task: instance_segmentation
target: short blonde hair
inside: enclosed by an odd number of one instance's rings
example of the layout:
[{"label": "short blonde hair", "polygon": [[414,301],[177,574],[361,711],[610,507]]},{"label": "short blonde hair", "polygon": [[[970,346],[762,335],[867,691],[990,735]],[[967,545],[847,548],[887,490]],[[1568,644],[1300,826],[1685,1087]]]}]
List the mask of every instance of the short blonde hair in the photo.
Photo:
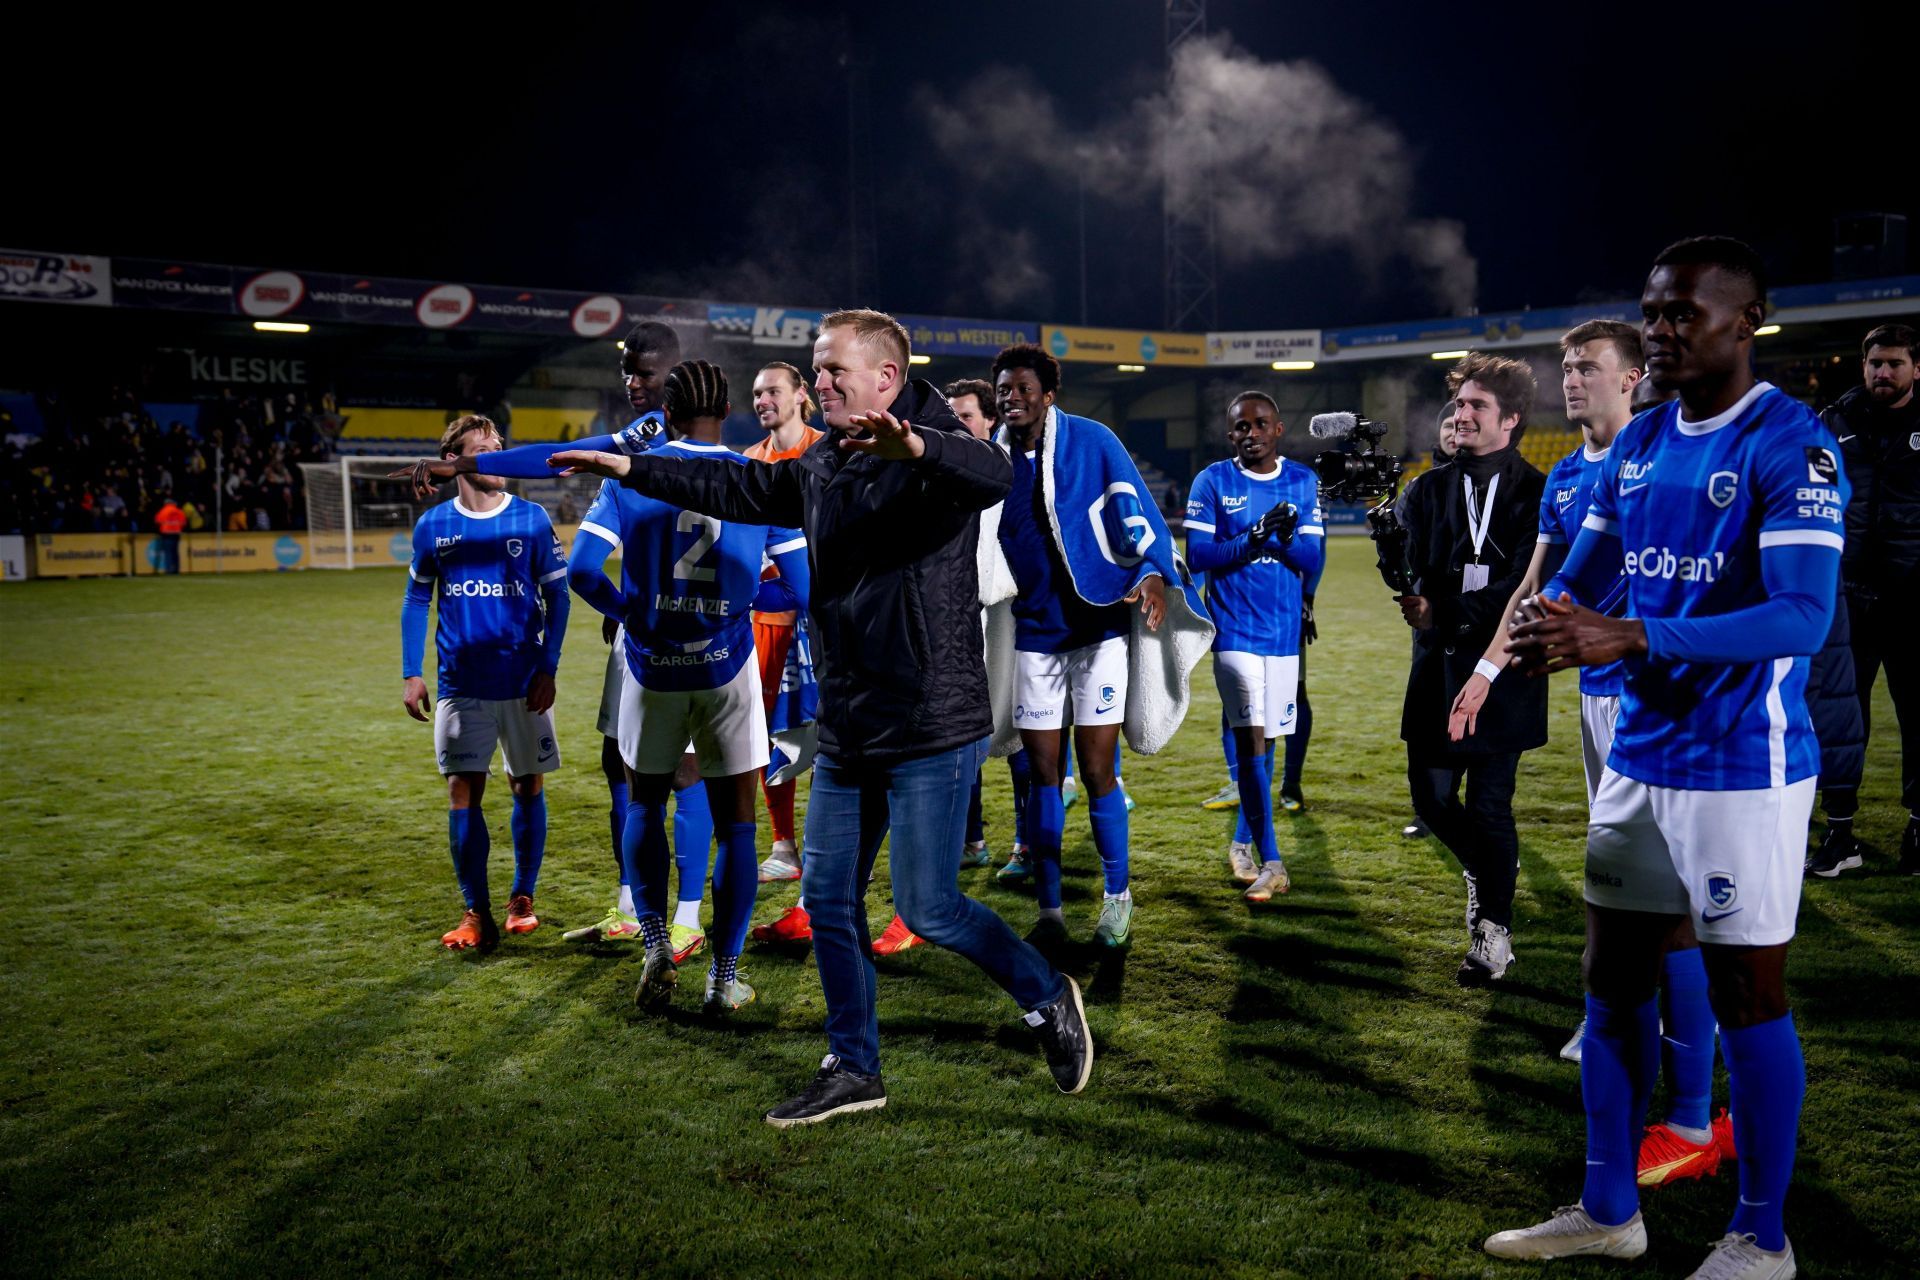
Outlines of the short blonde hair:
[{"label": "short blonde hair", "polygon": [[461,442],[466,435],[476,432],[490,432],[499,436],[499,428],[493,420],[481,414],[466,414],[455,419],[447,425],[440,440],[440,456],[443,458],[458,455]]},{"label": "short blonde hair", "polygon": [[821,322],[820,329],[848,328],[871,350],[877,345],[895,362],[904,377],[910,366],[910,337],[905,327],[891,315],[871,309],[847,309],[828,314]]}]

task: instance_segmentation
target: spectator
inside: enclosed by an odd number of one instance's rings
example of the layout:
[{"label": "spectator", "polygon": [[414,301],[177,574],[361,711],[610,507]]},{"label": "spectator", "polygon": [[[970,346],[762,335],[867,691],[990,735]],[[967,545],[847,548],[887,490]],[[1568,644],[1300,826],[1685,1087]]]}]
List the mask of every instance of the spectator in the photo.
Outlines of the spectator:
[{"label": "spectator", "polygon": [[180,571],[180,536],[187,523],[187,518],[182,508],[174,503],[170,495],[163,495],[163,504],[155,514],[155,525],[158,532],[159,572],[177,575]]}]

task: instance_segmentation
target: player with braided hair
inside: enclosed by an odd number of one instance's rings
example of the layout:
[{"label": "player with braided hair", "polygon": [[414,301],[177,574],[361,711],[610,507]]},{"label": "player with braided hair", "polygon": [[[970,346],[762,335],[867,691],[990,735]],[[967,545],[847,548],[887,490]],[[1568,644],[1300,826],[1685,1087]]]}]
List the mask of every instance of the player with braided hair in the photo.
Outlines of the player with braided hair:
[{"label": "player with braided hair", "polygon": [[[599,611],[624,622],[624,667],[619,720],[620,749],[632,798],[623,835],[623,857],[647,951],[635,1000],[643,1009],[664,1007],[677,983],[677,964],[666,921],[665,801],[684,745],[690,737],[722,837],[722,852],[714,867],[714,945],[705,998],[707,1012],[726,1013],[755,998],[737,971],[758,883],[754,790],[770,751],[758,667],[751,659],[749,608],[796,610],[804,606],[809,582],[805,539],[797,530],[729,522],[677,508],[615,485],[605,487],[581,525],[599,544],[577,558],[574,589]],[[720,444],[720,427],[730,408],[725,373],[709,362],[694,360],[675,365],[665,380],[663,407],[679,438],[656,447],[664,455],[748,461]],[[622,550],[622,588],[609,582],[600,567],[614,549]],[[780,577],[761,582],[764,559],[776,565]]]}]

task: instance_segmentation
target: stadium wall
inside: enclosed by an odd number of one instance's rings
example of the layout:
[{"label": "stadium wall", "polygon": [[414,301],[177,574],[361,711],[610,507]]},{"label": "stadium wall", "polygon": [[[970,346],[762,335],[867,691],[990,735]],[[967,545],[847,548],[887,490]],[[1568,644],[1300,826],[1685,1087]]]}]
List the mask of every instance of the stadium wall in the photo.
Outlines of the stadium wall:
[{"label": "stadium wall", "polygon": [[[337,533],[207,533],[182,534],[179,565],[182,573],[272,572],[311,568],[345,568],[347,563],[346,537]],[[60,578],[155,575],[160,572],[159,538],[151,533],[38,534],[31,538],[30,568],[18,578],[9,570],[4,581],[19,581],[21,577]],[[403,567],[411,556],[411,532],[382,530],[355,536],[353,550],[355,567]],[[555,525],[562,544],[571,545],[579,525]]]}]

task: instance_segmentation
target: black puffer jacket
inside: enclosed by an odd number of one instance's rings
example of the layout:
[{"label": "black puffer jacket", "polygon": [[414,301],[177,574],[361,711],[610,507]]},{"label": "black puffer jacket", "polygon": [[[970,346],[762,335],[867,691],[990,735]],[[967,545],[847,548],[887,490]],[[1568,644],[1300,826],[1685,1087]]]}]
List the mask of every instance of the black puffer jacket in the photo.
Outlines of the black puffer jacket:
[{"label": "black puffer jacket", "polygon": [[801,457],[774,463],[637,456],[623,484],[658,500],[725,520],[800,527],[808,539],[811,581],[808,612],[820,689],[820,750],[840,761],[893,761],[951,750],[991,734],[992,716],[984,664],[976,563],[978,512],[1004,499],[1012,483],[1011,465],[1004,451],[969,434],[931,383],[913,379],[889,407],[894,416],[912,424],[926,444],[924,457],[903,463],[840,451],[841,432],[831,430]]},{"label": "black puffer jacket", "polygon": [[1902,409],[1877,409],[1863,387],[1855,387],[1824,411],[1820,417],[1837,438],[1852,494],[1845,516],[1845,542],[1841,574],[1848,592],[1873,596],[1897,590],[1909,590],[1920,575],[1920,395],[1914,395]]}]

